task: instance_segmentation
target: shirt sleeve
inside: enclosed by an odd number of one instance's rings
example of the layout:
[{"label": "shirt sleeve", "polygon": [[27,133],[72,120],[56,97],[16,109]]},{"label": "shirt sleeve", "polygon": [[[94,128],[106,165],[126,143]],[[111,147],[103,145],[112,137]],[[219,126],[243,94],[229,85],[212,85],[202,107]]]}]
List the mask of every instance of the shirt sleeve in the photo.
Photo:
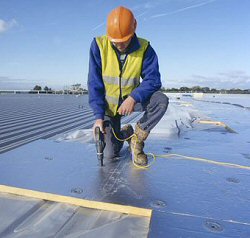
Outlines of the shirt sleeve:
[{"label": "shirt sleeve", "polygon": [[159,70],[158,59],[157,55],[152,47],[149,45],[145,53],[142,68],[141,78],[143,79],[140,85],[135,89],[133,91],[130,96],[133,97],[136,102],[142,103],[146,102],[150,98],[152,94],[160,89],[162,85],[161,82],[161,78]]},{"label": "shirt sleeve", "polygon": [[92,109],[95,116],[95,119],[104,119],[105,109],[105,89],[102,77],[102,67],[101,60],[100,51],[95,39],[94,39],[91,44],[90,50],[89,61],[88,85],[89,101],[90,106]]}]

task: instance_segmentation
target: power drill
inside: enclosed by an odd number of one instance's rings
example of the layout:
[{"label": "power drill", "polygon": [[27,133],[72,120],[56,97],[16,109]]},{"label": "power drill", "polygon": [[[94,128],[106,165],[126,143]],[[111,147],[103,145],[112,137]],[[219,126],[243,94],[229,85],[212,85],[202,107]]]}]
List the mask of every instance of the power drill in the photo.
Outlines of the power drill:
[{"label": "power drill", "polygon": [[95,130],[95,139],[97,155],[98,161],[99,159],[102,167],[103,165],[103,159],[104,157],[103,152],[106,144],[104,140],[104,135],[101,131],[100,127],[96,127]]}]

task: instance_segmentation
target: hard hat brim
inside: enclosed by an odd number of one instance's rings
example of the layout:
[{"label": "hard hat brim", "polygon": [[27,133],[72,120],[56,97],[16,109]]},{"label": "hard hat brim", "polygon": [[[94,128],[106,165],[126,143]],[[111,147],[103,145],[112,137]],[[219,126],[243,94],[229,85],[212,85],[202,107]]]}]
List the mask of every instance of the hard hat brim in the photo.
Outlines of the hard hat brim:
[{"label": "hard hat brim", "polygon": [[129,39],[133,37],[134,33],[130,34],[122,38],[112,38],[111,36],[107,35],[109,40],[112,42],[119,43],[125,42],[129,40]]}]

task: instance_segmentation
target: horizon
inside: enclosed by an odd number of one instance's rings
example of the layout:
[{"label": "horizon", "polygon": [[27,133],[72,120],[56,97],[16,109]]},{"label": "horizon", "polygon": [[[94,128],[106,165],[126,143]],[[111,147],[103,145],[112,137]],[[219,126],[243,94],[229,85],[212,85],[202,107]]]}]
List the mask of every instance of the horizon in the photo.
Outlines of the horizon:
[{"label": "horizon", "polygon": [[[81,83],[83,87],[87,89],[88,61],[89,48],[93,37],[105,34],[106,30],[106,18],[110,11],[121,4],[133,11],[138,23],[136,35],[148,39],[158,55],[163,87],[168,88],[193,87],[193,85],[221,89],[230,88],[250,89],[250,74],[249,63],[250,47],[248,43],[250,39],[250,34],[247,30],[250,22],[248,11],[250,7],[250,2],[246,0],[189,0],[181,1],[177,0],[139,1],[114,1],[107,1],[103,4],[99,1],[84,1],[80,2],[76,0],[62,2],[58,0],[52,1],[14,1],[1,0],[0,7],[0,89],[23,89],[32,88],[36,85],[47,86],[54,89],[67,87],[76,83]],[[101,4],[102,8],[96,7]]]},{"label": "horizon", "polygon": [[[88,88],[82,87],[80,84],[79,89],[72,89],[73,86],[75,86],[76,85],[71,85],[63,88],[56,88],[58,89],[51,88],[46,85],[47,86],[43,86],[36,84],[33,88],[27,89],[29,88],[23,89],[14,88],[8,89],[1,89],[0,87],[0,93],[2,92],[15,91],[20,92],[25,91],[29,92],[34,91],[39,91],[43,92],[50,91],[48,92],[59,91],[77,91],[79,90],[88,91]],[[209,87],[205,86],[193,85],[193,86],[186,87],[188,86],[172,87],[166,87],[162,86],[160,90],[165,91],[172,90],[184,91],[188,91],[197,90],[194,88],[199,88],[199,90],[202,90],[207,89],[207,91],[211,93],[211,91],[215,90],[219,92],[222,91],[238,91],[236,90],[244,91],[248,91],[250,94],[250,88],[221,88]],[[41,87],[41,89],[35,89],[35,87]],[[181,90],[181,88],[186,88],[185,90]],[[49,89],[44,89],[47,87]]]}]

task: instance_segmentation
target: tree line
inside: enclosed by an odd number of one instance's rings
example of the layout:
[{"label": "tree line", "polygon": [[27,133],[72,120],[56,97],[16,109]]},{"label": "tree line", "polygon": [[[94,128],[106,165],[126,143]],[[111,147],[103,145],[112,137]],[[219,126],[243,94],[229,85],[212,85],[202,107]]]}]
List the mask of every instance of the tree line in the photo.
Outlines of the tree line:
[{"label": "tree line", "polygon": [[53,93],[62,94],[86,94],[87,92],[87,90],[81,87],[81,84],[74,84],[70,86],[66,86],[64,89],[60,90],[54,90],[46,86],[43,89],[41,85],[37,85],[29,92],[32,93],[38,93],[36,92],[42,93],[55,94]]},{"label": "tree line", "polygon": [[[162,87],[161,90],[163,92],[183,93],[214,93],[233,94],[250,94],[250,89],[241,89],[237,88],[227,89],[220,89],[205,87],[198,86],[188,87],[182,86],[184,87],[176,88],[168,88]],[[57,90],[57,93],[72,94],[87,94],[88,90],[81,87],[81,84],[74,84],[62,90]],[[55,90],[52,89],[47,86],[46,85],[43,89],[41,86],[37,85],[33,88],[34,91],[38,91],[42,93],[55,93]]]},{"label": "tree line", "polygon": [[233,94],[250,94],[250,89],[241,89],[237,88],[227,89],[219,89],[206,87],[194,86],[193,87],[189,87],[171,88],[166,88],[162,87],[161,90],[161,91],[166,92],[184,93],[216,93]]}]

